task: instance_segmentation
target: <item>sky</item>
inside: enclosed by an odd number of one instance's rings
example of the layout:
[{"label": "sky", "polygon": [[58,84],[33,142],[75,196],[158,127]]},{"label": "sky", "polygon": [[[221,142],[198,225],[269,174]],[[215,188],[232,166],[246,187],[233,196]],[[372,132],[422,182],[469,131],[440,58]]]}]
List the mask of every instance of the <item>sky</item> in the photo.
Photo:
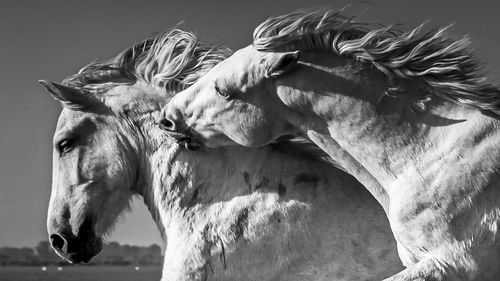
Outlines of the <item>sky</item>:
[{"label": "sky", "polygon": [[[301,7],[330,7],[338,9],[353,1],[317,0],[302,1],[294,0],[274,1],[270,0],[224,1],[219,0],[147,1],[127,0],[45,1],[1,0],[0,5],[0,208],[0,246],[33,246],[47,237],[45,227],[46,211],[50,194],[51,178],[52,137],[61,107],[35,82],[40,79],[60,81],[91,61],[111,58],[120,51],[152,34],[179,25],[183,30],[193,31],[207,42],[221,43],[233,49],[237,49],[250,44],[254,27],[271,15],[279,15]],[[373,0],[361,18],[372,22],[404,24],[409,28],[429,19],[429,26],[440,26],[455,23],[452,33],[455,37],[467,34],[472,38],[476,50],[485,63],[492,82],[498,82],[500,71],[500,27],[498,13],[500,5],[495,1],[478,0],[474,1],[456,0]],[[122,218],[110,240],[139,245],[160,244],[160,236],[150,216],[140,200],[134,200],[133,211]]]}]

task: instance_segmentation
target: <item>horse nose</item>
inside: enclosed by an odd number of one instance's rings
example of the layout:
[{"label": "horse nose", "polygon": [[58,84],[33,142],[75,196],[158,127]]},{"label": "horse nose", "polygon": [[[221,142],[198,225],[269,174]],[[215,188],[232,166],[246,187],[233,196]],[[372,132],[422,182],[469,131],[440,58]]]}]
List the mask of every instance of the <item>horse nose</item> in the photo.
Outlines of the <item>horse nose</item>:
[{"label": "horse nose", "polygon": [[50,235],[50,241],[53,248],[57,251],[61,253],[67,253],[68,251],[68,240],[62,235],[57,233],[55,234]]},{"label": "horse nose", "polygon": [[171,114],[165,111],[162,111],[159,123],[160,128],[166,131],[175,132],[180,131],[181,129],[180,122]]},{"label": "horse nose", "polygon": [[176,131],[176,130],[178,126],[176,126],[176,122],[173,120],[169,118],[164,118],[159,121],[160,127],[162,129],[168,131]]}]

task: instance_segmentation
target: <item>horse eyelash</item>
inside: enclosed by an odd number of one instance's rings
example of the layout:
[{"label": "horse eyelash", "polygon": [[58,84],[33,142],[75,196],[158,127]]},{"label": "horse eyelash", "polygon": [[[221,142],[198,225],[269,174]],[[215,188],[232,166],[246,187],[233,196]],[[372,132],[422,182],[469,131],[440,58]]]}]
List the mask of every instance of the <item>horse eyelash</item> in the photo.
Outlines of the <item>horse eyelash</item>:
[{"label": "horse eyelash", "polygon": [[221,91],[219,87],[218,86],[214,86],[215,89],[218,94],[223,97],[227,99],[231,97],[232,96],[228,93],[230,92],[225,91]]},{"label": "horse eyelash", "polygon": [[[75,139],[71,137],[67,137],[69,138],[64,138],[57,142],[56,145],[56,149],[60,156],[62,156],[73,148]],[[68,142],[68,149],[64,149],[64,148],[60,146],[66,142]]]}]

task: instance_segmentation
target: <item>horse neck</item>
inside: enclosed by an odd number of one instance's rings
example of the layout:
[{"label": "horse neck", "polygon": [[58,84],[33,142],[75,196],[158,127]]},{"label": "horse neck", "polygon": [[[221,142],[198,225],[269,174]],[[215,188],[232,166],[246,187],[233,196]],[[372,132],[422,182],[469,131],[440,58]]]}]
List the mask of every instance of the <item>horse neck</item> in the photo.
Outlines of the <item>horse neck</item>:
[{"label": "horse neck", "polygon": [[129,143],[132,143],[135,162],[136,176],[136,181],[133,192],[143,198],[143,201],[150,212],[162,235],[164,235],[164,230],[163,223],[160,217],[160,209],[156,202],[154,193],[155,187],[158,183],[155,177],[155,165],[153,160],[155,153],[160,146],[161,138],[154,122],[155,114],[159,115],[159,112],[144,112],[137,114],[132,110],[127,110],[125,114],[121,114],[119,122],[123,123],[125,137]]},{"label": "horse neck", "polygon": [[[165,142],[151,158],[150,162],[156,167],[156,171],[152,171],[153,177],[157,177],[152,186],[157,194],[156,199],[165,212],[172,214],[182,215],[193,206],[199,203],[207,204],[226,201],[238,196],[245,195],[255,191],[256,186],[271,184],[280,181],[283,173],[281,166],[267,148],[252,150],[236,147],[231,147],[208,151],[188,151],[174,143]],[[265,167],[257,163],[266,163]],[[276,165],[269,164],[270,161]]]},{"label": "horse neck", "polygon": [[[140,182],[137,193],[142,196],[144,201],[161,231],[165,233],[174,221],[184,220],[185,216],[189,216],[191,207],[198,203],[222,202],[252,192],[255,187],[264,184],[273,184],[274,181],[278,182],[283,173],[281,165],[269,148],[250,150],[238,147],[224,148],[212,151],[188,151],[178,145],[161,130],[157,126],[152,118],[140,123],[137,136],[140,140],[139,160]],[[267,163],[272,161],[275,165],[266,164],[264,167],[255,163]]]},{"label": "horse neck", "polygon": [[[287,179],[299,176],[310,171],[317,173],[327,174],[330,169],[324,162],[310,158],[303,158],[307,161],[294,160],[301,157],[306,157],[305,153],[289,156],[268,147],[251,150],[236,146],[207,151],[188,151],[176,144],[160,131],[156,133],[156,128],[151,128],[150,138],[156,139],[147,152],[147,160],[145,169],[148,175],[143,193],[144,199],[156,220],[161,220],[161,228],[167,237],[178,237],[184,235],[189,235],[198,228],[207,225],[216,225],[221,211],[225,208],[235,208],[233,201],[244,196],[259,196],[274,200],[278,199],[278,187]],[[253,200],[239,201],[237,209],[249,208],[248,204],[255,204]]]},{"label": "horse neck", "polygon": [[[278,94],[284,103],[291,107],[290,119],[304,134],[319,140],[319,144],[333,156],[342,157],[348,171],[357,177],[363,184],[374,183],[380,186],[370,191],[381,201],[385,200],[383,190],[404,173],[408,166],[423,165],[419,162],[432,145],[435,156],[433,160],[447,153],[446,147],[453,138],[457,138],[457,132],[473,131],[471,124],[477,124],[477,120],[486,118],[476,110],[441,100],[434,96],[426,104],[426,108],[422,110],[415,106],[420,100],[427,97],[429,93],[421,92],[422,88],[418,81],[397,81],[398,90],[393,93],[389,90],[396,85],[379,71],[369,67],[359,66],[342,58],[325,59],[324,55],[305,57],[305,62],[296,71],[278,81]],[[301,112],[298,116],[293,112]]]},{"label": "horse neck", "polygon": [[[134,144],[137,163],[137,181],[135,192],[142,197],[163,236],[174,218],[188,215],[186,211],[193,205],[199,202],[222,201],[230,199],[236,196],[249,193],[251,188],[267,182],[278,181],[282,172],[281,165],[269,148],[247,150],[237,147],[232,147],[209,152],[197,151],[193,153],[182,148],[162,130],[157,126],[156,121],[159,116],[160,107],[155,107],[157,96],[156,92],[147,96],[143,96],[146,91],[140,90],[137,98],[131,97],[134,102],[127,102],[121,121],[128,129],[127,140]],[[262,163],[274,160],[275,165],[265,165],[265,168],[254,163]]]}]

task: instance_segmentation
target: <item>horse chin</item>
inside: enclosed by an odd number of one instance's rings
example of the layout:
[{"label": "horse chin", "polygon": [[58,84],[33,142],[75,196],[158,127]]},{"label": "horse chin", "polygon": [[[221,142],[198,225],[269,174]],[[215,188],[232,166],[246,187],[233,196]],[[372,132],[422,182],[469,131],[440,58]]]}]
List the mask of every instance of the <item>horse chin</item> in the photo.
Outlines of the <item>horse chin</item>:
[{"label": "horse chin", "polygon": [[196,144],[190,143],[186,143],[185,146],[186,149],[191,151],[195,151],[201,149],[202,146]]},{"label": "horse chin", "polygon": [[202,142],[198,141],[191,137],[183,137],[179,139],[178,139],[177,143],[182,146],[186,149],[190,151],[195,151],[204,148],[204,144]]},{"label": "horse chin", "polygon": [[192,130],[187,130],[183,132],[168,132],[168,135],[176,140],[177,144],[178,144],[183,147],[187,150],[193,151],[201,149],[205,147],[203,143],[204,142],[198,141],[199,138],[193,134]]},{"label": "horse chin", "polygon": [[71,254],[64,257],[65,260],[72,264],[89,263],[93,256],[78,254]]},{"label": "horse chin", "polygon": [[67,261],[72,264],[89,263],[94,256],[98,255],[102,251],[103,247],[103,242],[101,238],[94,238],[85,241],[81,247],[80,251],[73,252],[64,254],[65,253],[59,253],[57,254]]},{"label": "horse chin", "polygon": [[195,151],[200,149],[204,146],[201,143],[191,140],[187,141],[183,141],[178,143],[182,146],[184,146],[184,148],[190,151]]}]

